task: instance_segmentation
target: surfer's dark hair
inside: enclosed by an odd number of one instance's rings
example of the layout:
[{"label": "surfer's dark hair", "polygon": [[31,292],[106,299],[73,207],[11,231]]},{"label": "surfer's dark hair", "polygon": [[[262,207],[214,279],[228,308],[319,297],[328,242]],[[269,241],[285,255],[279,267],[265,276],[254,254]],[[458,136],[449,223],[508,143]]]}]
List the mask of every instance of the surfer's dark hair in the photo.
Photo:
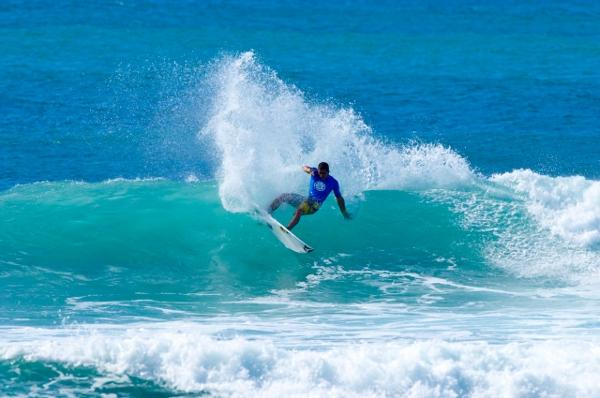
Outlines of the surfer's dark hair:
[{"label": "surfer's dark hair", "polygon": [[318,170],[324,170],[328,172],[329,172],[329,167],[328,163],[324,162],[322,162],[318,164]]}]

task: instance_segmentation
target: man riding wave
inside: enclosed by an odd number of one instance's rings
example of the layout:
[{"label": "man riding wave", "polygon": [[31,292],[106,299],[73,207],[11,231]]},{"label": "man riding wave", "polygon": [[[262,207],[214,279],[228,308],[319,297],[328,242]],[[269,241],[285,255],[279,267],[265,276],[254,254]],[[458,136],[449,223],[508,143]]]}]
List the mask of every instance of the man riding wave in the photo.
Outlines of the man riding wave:
[{"label": "man riding wave", "polygon": [[320,162],[317,168],[303,165],[303,171],[311,175],[309,186],[309,192],[307,197],[294,193],[285,193],[276,198],[269,207],[269,213],[273,213],[282,203],[287,203],[297,208],[294,215],[287,227],[289,231],[298,223],[302,215],[311,215],[318,211],[321,205],[326,199],[332,190],[333,191],[337,202],[341,212],[346,219],[352,218],[345,208],[345,202],[340,192],[338,181],[329,174],[329,165],[325,162]]}]

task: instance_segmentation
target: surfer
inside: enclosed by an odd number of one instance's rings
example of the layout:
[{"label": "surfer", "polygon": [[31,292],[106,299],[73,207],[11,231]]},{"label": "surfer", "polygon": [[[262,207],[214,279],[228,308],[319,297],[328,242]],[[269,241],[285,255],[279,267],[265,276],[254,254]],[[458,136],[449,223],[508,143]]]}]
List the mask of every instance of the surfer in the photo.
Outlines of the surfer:
[{"label": "surfer", "polygon": [[338,181],[329,174],[329,165],[325,162],[320,162],[317,168],[304,165],[302,170],[311,176],[309,186],[309,193],[307,197],[301,195],[296,193],[286,193],[282,194],[273,201],[269,207],[269,213],[273,213],[282,203],[287,203],[297,208],[294,215],[287,227],[289,231],[298,223],[302,215],[311,215],[318,211],[321,205],[326,199],[331,191],[333,191],[342,215],[347,219],[351,218],[345,207],[345,202],[340,192]]}]

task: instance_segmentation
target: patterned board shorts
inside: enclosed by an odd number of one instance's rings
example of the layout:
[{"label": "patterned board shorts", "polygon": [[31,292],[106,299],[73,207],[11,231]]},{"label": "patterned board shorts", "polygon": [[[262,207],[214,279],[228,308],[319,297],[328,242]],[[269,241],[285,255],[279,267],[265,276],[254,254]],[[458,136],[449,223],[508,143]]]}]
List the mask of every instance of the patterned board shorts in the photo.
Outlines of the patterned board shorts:
[{"label": "patterned board shorts", "polygon": [[303,215],[314,214],[320,208],[320,204],[316,201],[310,198],[303,196],[299,194],[291,193],[283,195],[281,199],[285,202],[295,207],[301,211]]}]

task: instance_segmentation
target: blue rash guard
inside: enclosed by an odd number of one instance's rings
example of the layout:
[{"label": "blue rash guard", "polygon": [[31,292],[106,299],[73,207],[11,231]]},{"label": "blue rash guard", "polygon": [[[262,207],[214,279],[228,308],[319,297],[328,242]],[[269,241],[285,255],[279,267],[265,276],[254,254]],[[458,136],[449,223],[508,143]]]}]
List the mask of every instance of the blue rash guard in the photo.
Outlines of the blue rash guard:
[{"label": "blue rash guard", "polygon": [[340,198],[342,196],[339,189],[339,184],[337,180],[330,175],[325,179],[323,179],[319,176],[317,168],[311,168],[311,175],[309,189],[309,200],[314,200],[320,205],[325,201],[332,189],[336,198]]}]

